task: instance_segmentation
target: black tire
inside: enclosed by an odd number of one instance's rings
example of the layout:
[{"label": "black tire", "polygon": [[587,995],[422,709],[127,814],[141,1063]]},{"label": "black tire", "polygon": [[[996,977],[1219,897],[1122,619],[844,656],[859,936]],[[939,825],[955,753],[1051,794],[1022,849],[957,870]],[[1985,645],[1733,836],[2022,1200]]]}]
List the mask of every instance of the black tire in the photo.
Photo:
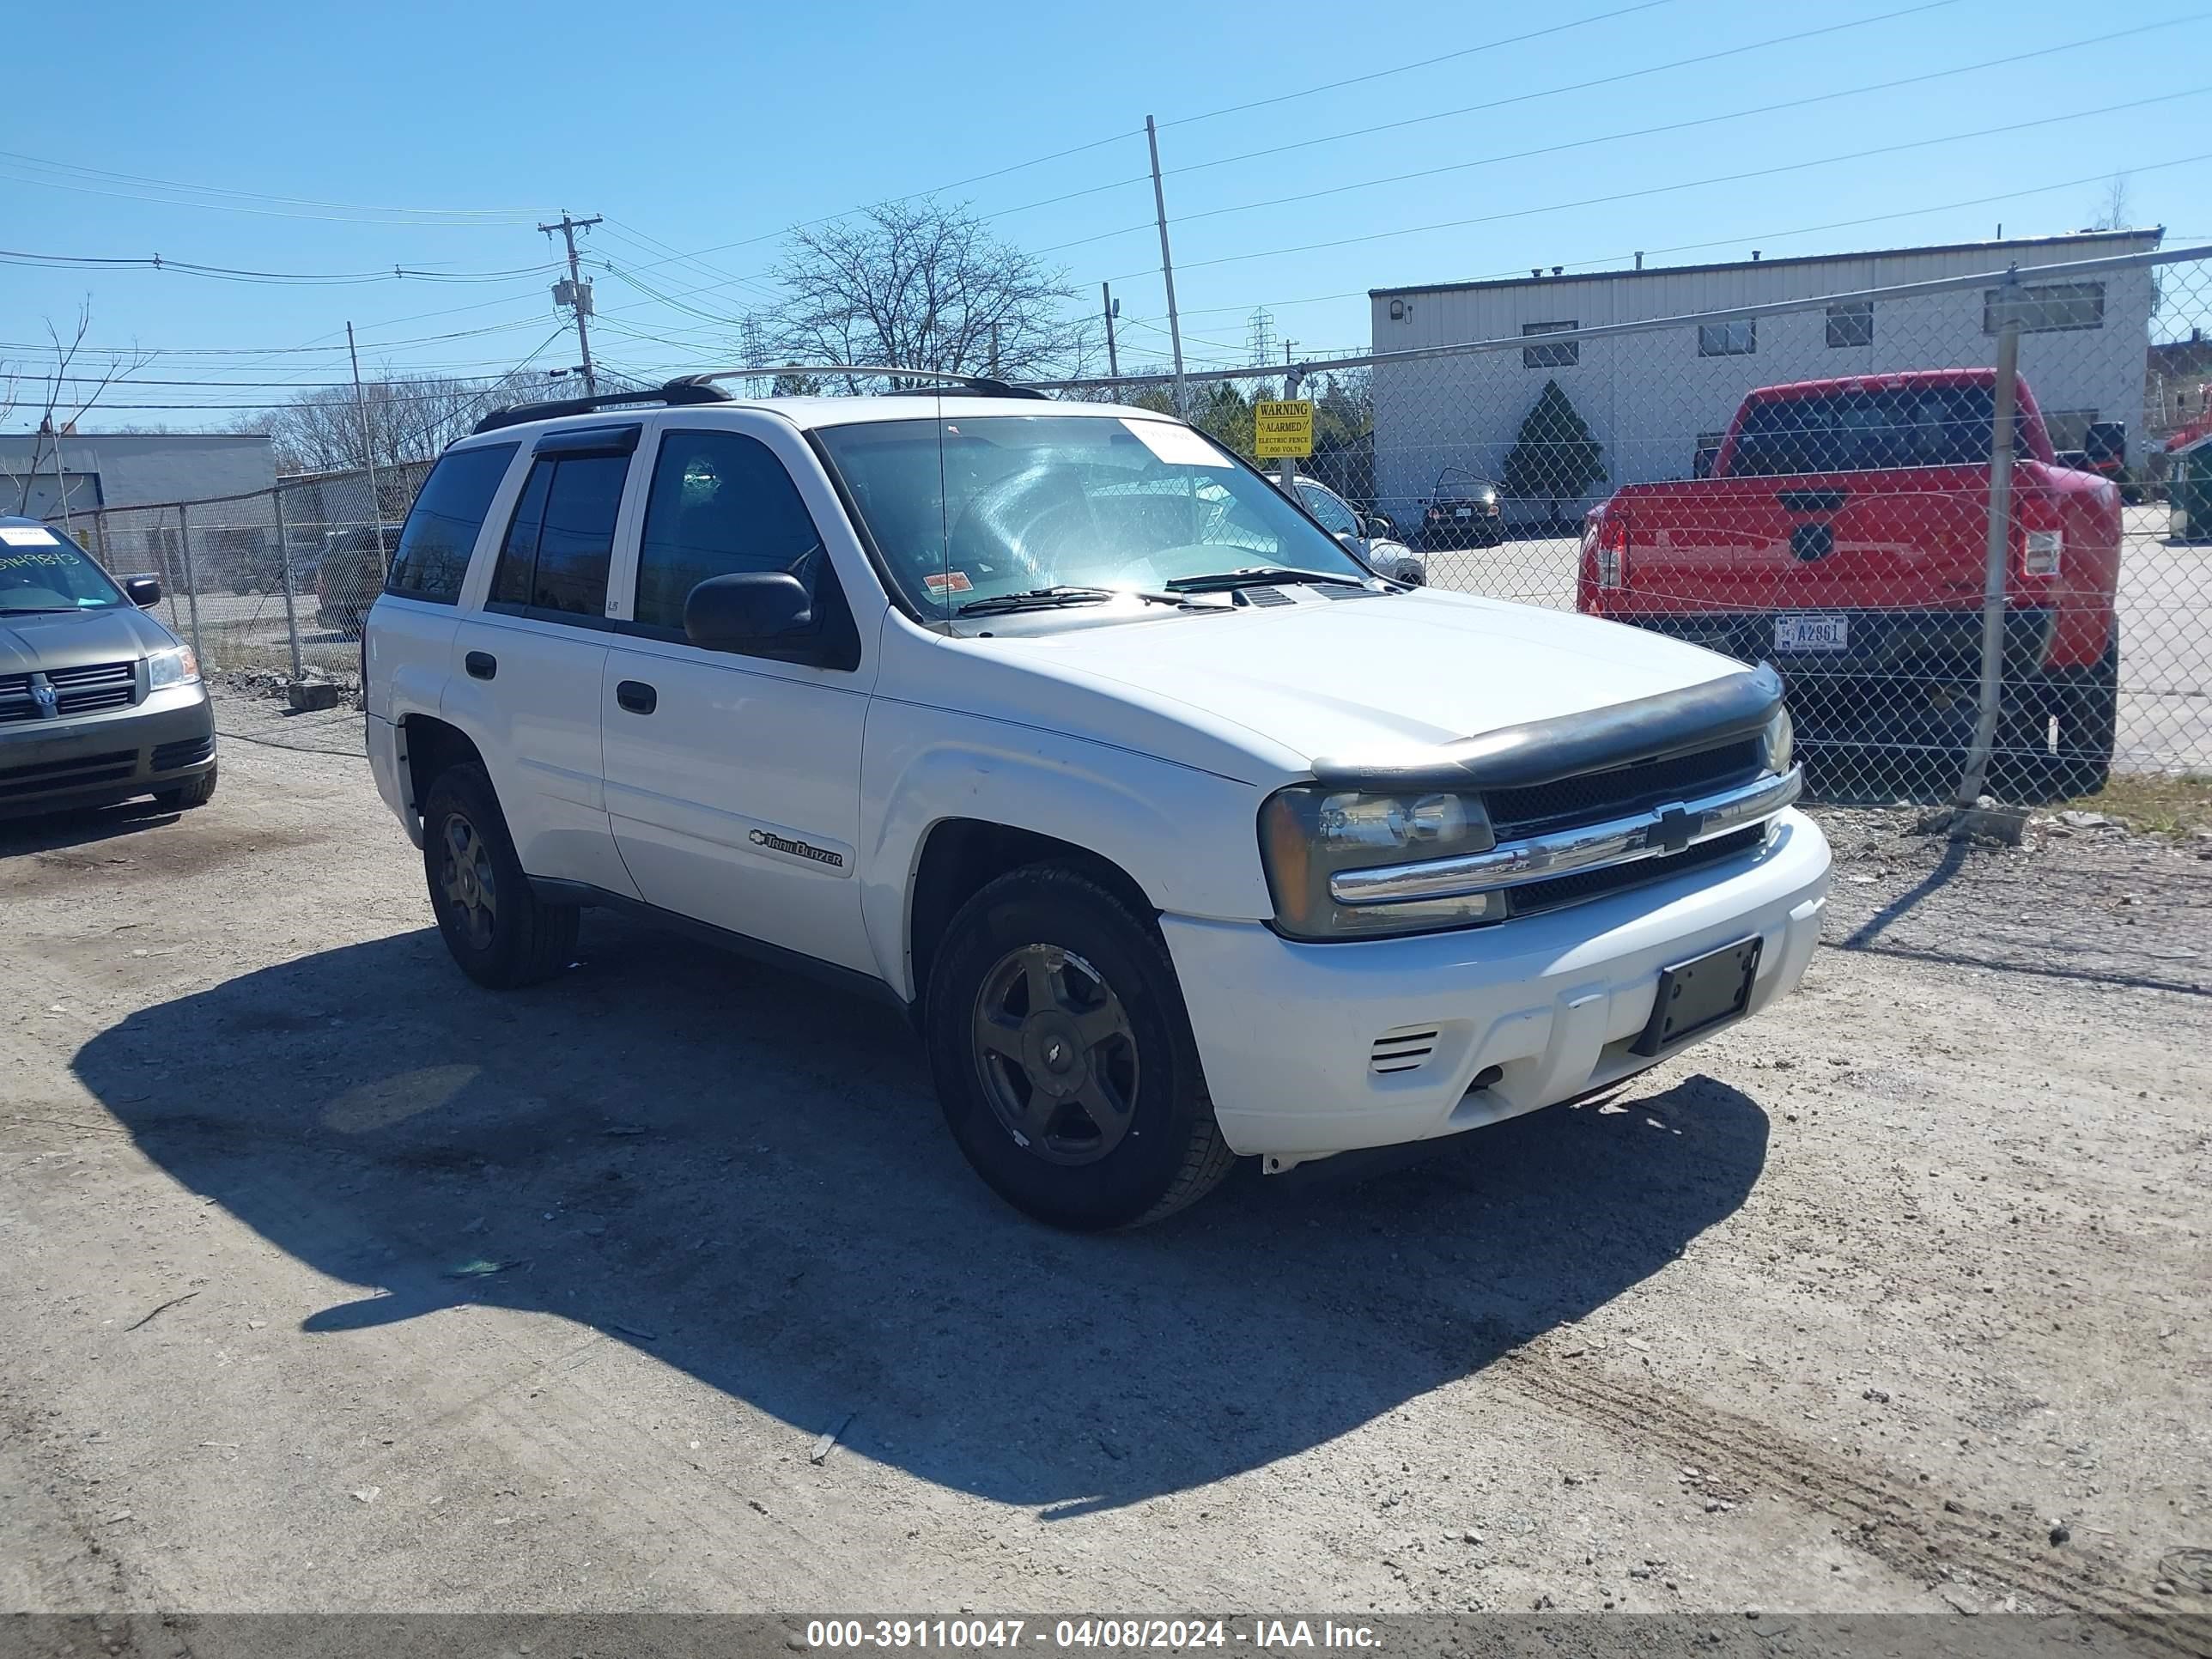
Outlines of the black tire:
[{"label": "black tire", "polygon": [[[952,920],[933,961],[922,1022],[940,1103],[955,1140],[978,1175],[1008,1203],[1040,1221],[1071,1231],[1094,1231],[1139,1225],[1161,1218],[1206,1195],[1236,1162],[1216,1123],[1173,964],[1155,924],[1083,873],[1057,866],[1035,866],[1000,876],[975,894]],[[1123,1035],[1109,1041],[1127,1045],[1127,1112],[1109,1149],[1092,1156],[1044,1151],[1045,1139],[1028,1140],[1004,1116],[1005,1061],[986,1054],[976,1036],[986,994],[1010,959],[1036,947],[1073,960],[1126,1017]],[[1090,1050],[1082,1063],[1088,1077],[1101,1051]]]},{"label": "black tire", "polygon": [[[580,911],[576,906],[548,904],[537,898],[518,859],[489,778],[480,765],[471,763],[453,766],[435,778],[425,799],[423,855],[426,882],[441,933],[455,961],[470,977],[490,988],[514,988],[541,981],[558,974],[572,958],[579,933]],[[476,854],[464,862],[456,854],[457,846],[467,846]]]},{"label": "black tire", "polygon": [[2050,794],[2063,799],[2094,794],[2106,787],[2117,742],[2118,653],[2116,640],[2099,663],[2087,669],[2055,671],[2050,678],[2049,707],[2057,726],[2057,744],[2046,764]]},{"label": "black tire", "polygon": [[217,785],[217,769],[211,765],[205,773],[181,785],[156,792],[155,799],[161,807],[170,811],[180,811],[205,805],[214,797]]}]

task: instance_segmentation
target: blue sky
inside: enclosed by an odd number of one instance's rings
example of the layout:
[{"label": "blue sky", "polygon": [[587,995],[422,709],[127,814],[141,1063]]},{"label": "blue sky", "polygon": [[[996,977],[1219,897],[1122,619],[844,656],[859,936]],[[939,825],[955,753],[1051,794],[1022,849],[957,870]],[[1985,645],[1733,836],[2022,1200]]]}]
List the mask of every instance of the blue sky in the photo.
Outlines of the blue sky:
[{"label": "blue sky", "polygon": [[1167,343],[1142,118],[1158,116],[1188,354],[1196,362],[1243,361],[1248,313],[1263,303],[1303,354],[1364,345],[1369,287],[1626,263],[1640,248],[1654,264],[1966,240],[2078,228],[2100,212],[2107,178],[2126,174],[2131,219],[2186,238],[2212,232],[2205,152],[2212,152],[2212,11],[2179,3],[2109,12],[2051,0],[1848,0],[1815,9],[1714,0],[1572,0],[1558,9],[1433,3],[1282,9],[1181,6],[624,4],[119,5],[82,3],[11,13],[11,62],[52,86],[0,142],[0,241],[39,254],[150,257],[290,274],[429,270],[471,279],[261,284],[131,268],[55,270],[0,264],[0,360],[40,371],[44,318],[66,327],[89,294],[94,344],[157,349],[94,425],[221,422],[235,411],[125,410],[126,404],[246,404],[344,376],[343,323],[359,325],[365,367],[479,373],[573,362],[547,292],[553,250],[532,224],[562,210],[608,216],[585,248],[665,297],[595,267],[601,355],[640,375],[736,361],[736,319],[770,297],[762,281],[786,226],[915,191],[971,203],[1000,235],[1061,266],[1083,303],[1109,278],[1123,303],[1123,368],[1164,362]]}]

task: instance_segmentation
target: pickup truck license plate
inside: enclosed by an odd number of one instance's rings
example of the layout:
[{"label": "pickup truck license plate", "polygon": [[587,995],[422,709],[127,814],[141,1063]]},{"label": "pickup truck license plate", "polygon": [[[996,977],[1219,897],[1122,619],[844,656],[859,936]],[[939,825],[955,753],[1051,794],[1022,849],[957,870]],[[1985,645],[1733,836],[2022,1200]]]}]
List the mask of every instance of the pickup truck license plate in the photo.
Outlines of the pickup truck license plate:
[{"label": "pickup truck license plate", "polygon": [[1763,939],[1756,935],[1662,970],[1650,1019],[1632,1050],[1641,1057],[1654,1057],[1698,1034],[1745,1012],[1755,976]]},{"label": "pickup truck license plate", "polygon": [[1778,652],[1826,652],[1848,650],[1850,617],[1841,614],[1823,615],[1786,615],[1775,617],[1774,648]]}]

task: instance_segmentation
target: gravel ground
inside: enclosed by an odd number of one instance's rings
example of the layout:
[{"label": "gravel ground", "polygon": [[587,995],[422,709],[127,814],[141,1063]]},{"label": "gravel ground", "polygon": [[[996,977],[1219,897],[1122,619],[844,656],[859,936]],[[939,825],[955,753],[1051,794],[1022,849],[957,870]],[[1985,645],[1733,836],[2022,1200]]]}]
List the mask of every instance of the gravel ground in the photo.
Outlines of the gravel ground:
[{"label": "gravel ground", "polygon": [[1826,943],[1796,1000],[1664,1066],[1616,1102],[1518,1120],[1362,1182],[1235,1180],[1199,1209],[1139,1235],[1079,1240],[1024,1224],[972,1179],[939,1127],[917,1044],[892,1015],[619,923],[594,919],[565,979],[503,998],[470,987],[431,931],[416,859],[375,799],[343,713],[294,717],[229,699],[218,799],[179,818],[128,808],[0,830],[0,974],[17,992],[0,1050],[0,1607],[16,1609],[1559,1609],[2055,1610],[2140,1629],[2145,1609],[2211,1611],[2212,1394],[2206,1190],[2212,1156],[2212,848],[2043,824],[2021,850],[1956,849],[1890,812],[1828,813],[1840,861]]}]

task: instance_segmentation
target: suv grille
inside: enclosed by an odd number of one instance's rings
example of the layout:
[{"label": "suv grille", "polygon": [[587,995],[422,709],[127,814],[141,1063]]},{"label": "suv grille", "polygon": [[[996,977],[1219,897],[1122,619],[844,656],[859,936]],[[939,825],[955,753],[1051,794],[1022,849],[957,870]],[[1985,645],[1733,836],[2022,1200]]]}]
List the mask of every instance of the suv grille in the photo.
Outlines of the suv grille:
[{"label": "suv grille", "polygon": [[1767,832],[1765,824],[1756,823],[1670,855],[1585,870],[1511,889],[1507,898],[1510,915],[1519,916],[1559,908],[1638,884],[1658,881],[1758,848]]},{"label": "suv grille", "polygon": [[[64,717],[131,706],[137,699],[137,664],[125,661],[47,671],[46,678],[57,696],[58,714]],[[0,723],[37,720],[41,714],[32,695],[32,674],[26,673],[0,677]]]},{"label": "suv grille", "polygon": [[1761,763],[1758,738],[1747,738],[1709,750],[1642,764],[1578,775],[1538,785],[1485,792],[1484,799],[1497,838],[1501,842],[1545,830],[1601,821],[1747,782],[1758,775]]}]

